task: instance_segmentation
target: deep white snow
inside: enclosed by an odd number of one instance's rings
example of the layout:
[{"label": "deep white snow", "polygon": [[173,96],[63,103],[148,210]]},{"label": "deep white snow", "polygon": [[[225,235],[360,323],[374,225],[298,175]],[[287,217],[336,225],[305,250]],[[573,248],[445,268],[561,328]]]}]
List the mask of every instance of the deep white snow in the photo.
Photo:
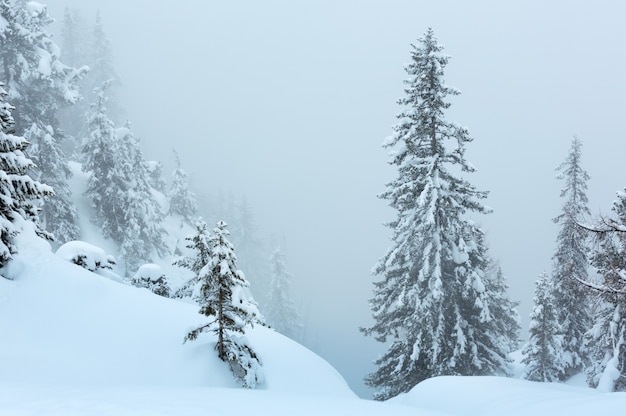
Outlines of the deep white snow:
[{"label": "deep white snow", "polygon": [[411,392],[383,403],[359,399],[352,393],[343,379],[328,363],[298,344],[269,329],[258,326],[247,336],[264,363],[265,383],[255,390],[242,389],[235,383],[227,366],[216,358],[211,335],[183,345],[182,341],[188,330],[204,322],[206,318],[197,313],[197,306],[162,297],[85,270],[53,253],[49,246],[28,230],[18,238],[21,253],[2,272],[15,280],[0,279],[0,415],[226,415],[239,414],[344,415],[348,414],[371,415],[389,414],[400,415],[558,415],[621,414],[626,406],[626,393],[603,393],[583,387],[528,382],[523,380],[488,377],[442,377],[423,382]]}]

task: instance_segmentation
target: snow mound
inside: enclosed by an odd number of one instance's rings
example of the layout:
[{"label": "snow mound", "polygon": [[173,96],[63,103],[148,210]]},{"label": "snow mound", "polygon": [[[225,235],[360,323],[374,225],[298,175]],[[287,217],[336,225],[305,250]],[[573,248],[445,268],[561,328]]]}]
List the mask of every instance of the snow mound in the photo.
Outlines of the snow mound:
[{"label": "snow mound", "polygon": [[[555,383],[541,383],[501,377],[450,377],[433,378],[420,383],[409,392],[389,400],[390,403],[438,411],[459,416],[467,415],[496,416],[504,415],[511,416],[551,416],[565,414],[569,416],[605,414],[621,414],[626,405],[626,393],[603,393],[586,387],[576,387]],[[454,394],[454,401],[449,398],[449,393]]]},{"label": "snow mound", "polygon": [[137,280],[142,279],[146,279],[151,281],[156,282],[165,276],[165,274],[160,266],[152,263],[141,265],[133,278]]},{"label": "snow mound", "polygon": [[71,241],[64,244],[57,249],[56,254],[63,259],[73,263],[93,272],[99,269],[111,269],[115,264],[115,260],[113,256],[107,255],[105,251],[101,248],[83,241]]}]

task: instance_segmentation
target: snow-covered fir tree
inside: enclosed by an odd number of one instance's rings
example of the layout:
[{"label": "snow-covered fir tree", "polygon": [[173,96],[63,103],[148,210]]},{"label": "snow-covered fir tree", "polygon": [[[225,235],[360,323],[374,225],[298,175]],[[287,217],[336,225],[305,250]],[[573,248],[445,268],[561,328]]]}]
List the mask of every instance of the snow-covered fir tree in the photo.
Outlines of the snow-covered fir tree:
[{"label": "snow-covered fir tree", "polygon": [[92,56],[91,61],[93,68],[90,72],[90,77],[95,86],[96,86],[107,80],[114,80],[114,82],[119,82],[119,77],[114,69],[113,60],[113,55],[111,46],[105,31],[100,13],[98,12],[95,19],[95,24],[93,28],[92,41],[90,49]]},{"label": "snow-covered fir tree", "polygon": [[59,136],[52,125],[44,125],[40,123],[34,123],[25,131],[24,135],[32,144],[32,148],[29,152],[35,165],[32,173],[35,178],[44,181],[55,189],[54,195],[44,197],[42,212],[46,230],[55,236],[56,241],[60,244],[77,239],[80,233],[78,214],[68,182],[72,175],[68,160],[60,145]]},{"label": "snow-covered fir tree", "polygon": [[487,213],[491,211],[479,201],[487,196],[457,174],[475,170],[465,159],[465,145],[472,140],[467,130],[446,120],[443,112],[451,105],[445,99],[460,93],[443,82],[443,71],[448,61],[430,28],[411,52],[411,64],[405,68],[409,76],[406,82],[405,97],[398,102],[404,108],[398,116],[399,122],[394,128],[394,134],[385,141],[384,147],[391,149],[389,163],[397,167],[398,175],[381,195],[397,213],[397,218],[388,225],[393,231],[393,245],[373,269],[373,273],[382,279],[375,284],[374,295],[370,302],[375,324],[361,330],[367,335],[374,335],[379,342],[389,342],[389,349],[375,362],[378,368],[366,378],[366,383],[376,389],[375,398],[383,400],[408,391],[422,380],[439,375],[479,375],[505,373],[508,350],[487,323],[494,319],[489,312],[492,301],[485,285],[485,271],[489,264],[483,231],[466,216],[471,213]]},{"label": "snow-covered fir tree", "polygon": [[149,185],[147,165],[143,157],[137,140],[128,124],[125,128],[115,129],[112,121],[108,118],[106,106],[107,98],[105,94],[108,83],[105,83],[98,91],[97,99],[92,108],[87,127],[89,135],[83,148],[84,157],[83,170],[89,174],[86,193],[90,198],[95,211],[94,221],[100,226],[104,237],[111,239],[119,245],[121,254],[125,261],[126,276],[142,262],[149,261],[153,252],[160,254],[165,253],[164,236],[165,232],[162,226],[162,214]]},{"label": "snow-covered fir tree", "polygon": [[558,381],[563,373],[564,367],[564,360],[559,355],[562,332],[558,320],[558,312],[554,297],[554,281],[545,271],[535,283],[534,309],[530,316],[529,340],[522,350],[523,357],[522,362],[525,366],[525,371],[523,377],[531,381],[550,382]]},{"label": "snow-covered fir tree", "polygon": [[58,133],[57,113],[60,108],[74,104],[81,99],[78,85],[88,68],[73,68],[60,61],[60,50],[46,31],[52,22],[45,6],[35,2],[0,0],[0,13],[3,23],[0,27],[0,77],[5,83],[12,104],[19,108],[19,113],[15,115],[15,127],[17,134],[21,135],[36,122],[41,126],[51,126]]},{"label": "snow-covered fir tree", "polygon": [[[198,302],[200,290],[203,284],[203,278],[200,277],[200,272],[213,256],[211,240],[213,238],[205,221],[201,217],[196,221],[194,234],[185,238],[187,248],[194,253],[190,256],[182,256],[173,262],[174,265],[190,270],[194,276],[187,281],[174,293],[173,297],[178,298],[190,298]],[[248,309],[256,311],[253,314],[254,323],[262,325],[266,324],[264,316],[259,311],[257,304],[247,288],[241,292],[241,297],[242,301],[249,305]],[[246,286],[249,287],[249,281]],[[225,223],[221,221],[219,223]]]},{"label": "snow-covered fir tree", "polygon": [[564,180],[564,186],[560,194],[564,201],[561,213],[554,220],[559,226],[556,249],[553,258],[554,299],[561,330],[561,341],[557,353],[563,361],[563,371],[559,379],[564,380],[582,371],[587,355],[583,348],[585,335],[591,326],[590,302],[588,300],[588,289],[579,282],[588,280],[588,257],[587,232],[577,225],[590,215],[586,193],[589,176],[581,165],[582,143],[578,138],[573,137],[567,159],[556,169],[560,172],[558,178]]},{"label": "snow-covered fir tree", "polygon": [[45,6],[34,2],[2,0],[0,4],[0,15],[4,23],[0,27],[0,78],[6,81],[9,95],[13,104],[19,108],[15,126],[16,134],[26,137],[32,144],[29,153],[36,165],[33,172],[34,178],[45,178],[46,183],[56,190],[54,195],[47,196],[44,200],[44,209],[46,228],[53,233],[59,233],[58,238],[62,241],[76,237],[78,221],[67,182],[70,176],[67,160],[59,145],[65,136],[59,127],[58,114],[61,109],[75,105],[81,98],[77,85],[88,69],[84,67],[74,68],[61,63],[59,49],[47,32],[48,28],[52,21]]},{"label": "snow-covered fir tree", "polygon": [[0,268],[12,259],[12,255],[16,253],[17,248],[14,243],[14,238],[21,230],[21,221],[32,221],[40,235],[46,237],[47,233],[40,229],[37,220],[37,211],[34,204],[43,197],[51,195],[53,191],[50,187],[32,179],[28,174],[29,170],[33,168],[33,162],[24,155],[24,151],[30,144],[22,137],[14,134],[14,121],[12,115],[13,106],[5,101],[8,94],[4,89],[4,84],[0,83]]},{"label": "snow-covered fir tree", "polygon": [[85,39],[82,26],[83,26],[83,22],[78,10],[67,7],[64,10],[64,14],[61,32],[61,43],[63,60],[69,65],[74,66],[81,66],[86,61],[84,57],[85,53]]},{"label": "snow-covered fir tree", "polygon": [[166,253],[167,249],[164,241],[165,231],[162,224],[163,214],[150,186],[149,171],[139,145],[139,141],[134,134],[128,121],[125,126],[116,130],[116,156],[114,176],[121,176],[119,182],[123,184],[120,203],[125,213],[123,220],[123,226],[119,237],[120,251],[126,262],[127,273],[135,268],[142,262],[149,259],[154,251],[160,256]]},{"label": "snow-covered fir tree", "polygon": [[[87,64],[88,60],[86,54],[86,37],[83,27],[84,23],[77,9],[71,9],[66,7],[64,13],[61,32],[61,49],[63,61],[70,66],[81,67]],[[87,75],[78,83],[83,93],[87,92],[90,96],[90,99],[83,99],[74,105],[61,110],[59,114],[59,119],[60,125],[67,135],[65,139],[66,149],[69,152],[75,152],[79,151],[76,141],[80,136],[85,123],[83,118],[89,109],[89,104],[93,98],[90,91],[84,91],[85,79]]]},{"label": "snow-covered fir tree", "polygon": [[506,278],[499,264],[492,260],[487,270],[487,277],[485,280],[486,291],[490,293],[491,301],[489,307],[489,313],[492,318],[487,325],[491,325],[492,334],[499,339],[497,344],[509,351],[514,351],[518,349],[520,342],[521,319],[517,310],[519,302],[512,301],[508,295],[509,287],[506,282]]},{"label": "snow-covered fir tree", "polygon": [[85,65],[89,70],[80,82],[81,89],[85,95],[85,99],[72,108],[62,112],[62,128],[67,131],[69,135],[77,138],[85,135],[84,115],[90,113],[90,104],[97,100],[96,89],[106,82],[110,83],[107,91],[109,116],[115,123],[123,122],[123,111],[116,97],[117,88],[121,85],[121,81],[114,67],[112,49],[104,28],[100,12],[96,13],[95,22],[92,28],[88,28],[77,9],[66,9],[62,25],[63,57],[67,56],[68,62],[74,61],[76,65]]},{"label": "snow-covered fir tree", "polygon": [[236,258],[233,245],[228,241],[228,232],[226,223],[219,221],[209,240],[211,256],[208,262],[202,268],[199,273],[198,278],[202,285],[196,301],[201,305],[200,313],[212,319],[212,321],[189,332],[184,341],[195,340],[201,332],[213,332],[217,338],[215,347],[221,360],[227,362],[236,379],[246,388],[254,388],[258,384],[263,382],[262,367],[260,359],[247,341],[245,334],[246,330],[255,322],[258,311],[255,304],[247,300],[244,293],[249,284],[243,274],[237,267]]},{"label": "snow-covered fir tree", "polygon": [[197,209],[196,196],[189,188],[188,175],[182,168],[178,154],[174,149],[174,154],[176,166],[172,174],[171,185],[169,195],[170,206],[169,211],[170,214],[179,215],[186,221],[191,224],[192,218],[196,215]]},{"label": "snow-covered fir tree", "polygon": [[119,240],[119,233],[123,223],[124,211],[120,204],[116,203],[122,192],[123,184],[119,182],[119,177],[114,177],[116,151],[114,123],[109,119],[106,106],[107,100],[106,91],[109,85],[108,81],[96,90],[96,99],[91,106],[91,112],[88,117],[86,129],[88,135],[85,139],[82,151],[84,159],[82,166],[83,171],[89,175],[87,183],[86,195],[90,198],[95,211],[95,222],[101,225],[104,237]]},{"label": "snow-covered fir tree", "polygon": [[54,138],[54,132],[51,126],[43,129],[37,124],[33,124],[25,133],[25,137],[29,142],[34,143],[33,161],[38,167],[35,171],[33,176],[46,182],[52,186],[55,192],[53,196],[45,196],[42,209],[43,219],[46,230],[53,234],[57,243],[60,244],[79,239],[80,231],[78,224],[78,213],[72,201],[72,195],[68,182],[72,174],[66,159]]},{"label": "snow-covered fir tree", "polygon": [[626,190],[618,193],[612,208],[615,217],[609,218],[601,218],[596,226],[588,229],[597,240],[599,245],[592,257],[591,262],[596,268],[602,280],[598,284],[587,282],[586,286],[599,295],[602,302],[594,314],[593,319],[594,326],[588,334],[587,347],[591,363],[587,369],[588,382],[592,386],[605,391],[626,391],[626,205]]},{"label": "snow-covered fir tree", "polygon": [[290,286],[293,275],[287,271],[285,260],[285,255],[281,247],[276,247],[270,256],[270,276],[269,291],[265,305],[264,314],[268,324],[277,331],[295,340],[300,338],[302,330],[301,318],[290,295]]},{"label": "snow-covered fir tree", "polygon": [[251,206],[244,194],[240,204],[232,204],[233,212],[235,221],[235,225],[233,233],[233,240],[237,243],[238,251],[246,258],[241,262],[248,270],[253,263],[252,258],[255,255],[255,249],[262,244],[257,234],[257,228]]},{"label": "snow-covered fir tree", "polygon": [[166,182],[163,176],[163,165],[161,162],[152,160],[150,161],[146,161],[146,167],[148,174],[149,181],[152,188],[159,192],[164,193],[166,192]]},{"label": "snow-covered fir tree", "polygon": [[108,91],[109,97],[109,111],[112,119],[121,123],[123,111],[116,97],[116,90],[121,84],[121,79],[114,68],[112,48],[106,34],[100,13],[96,13],[95,23],[91,35],[91,41],[88,48],[87,63],[90,69],[82,85],[83,85],[87,102],[92,102],[96,99],[92,92],[105,82],[111,81],[111,86]]},{"label": "snow-covered fir tree", "polygon": [[242,269],[246,271],[247,278],[251,285],[251,290],[255,297],[263,304],[267,304],[267,296],[269,292],[269,282],[270,278],[268,274],[268,255],[263,253],[265,245],[259,235],[252,208],[245,195],[241,199],[241,204],[232,205],[234,218],[233,222],[234,224],[232,235],[233,242],[237,245],[240,259],[240,265]]},{"label": "snow-covered fir tree", "polygon": [[606,292],[602,295],[605,302],[600,305],[594,315],[594,325],[588,336],[589,340],[587,344],[590,354],[591,362],[586,369],[588,384],[592,387],[605,391],[626,391],[626,372],[624,363],[626,363],[626,310],[623,294]]}]

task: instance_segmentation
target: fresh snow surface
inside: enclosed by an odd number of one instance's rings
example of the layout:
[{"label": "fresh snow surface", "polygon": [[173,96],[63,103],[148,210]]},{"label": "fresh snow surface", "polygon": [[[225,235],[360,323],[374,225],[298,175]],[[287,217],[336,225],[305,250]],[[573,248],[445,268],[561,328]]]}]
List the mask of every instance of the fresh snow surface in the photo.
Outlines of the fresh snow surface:
[{"label": "fresh snow surface", "polygon": [[390,404],[398,404],[428,410],[437,411],[443,414],[463,416],[477,415],[486,416],[545,416],[565,415],[572,416],[609,415],[623,414],[626,404],[626,393],[603,393],[589,388],[553,383],[539,383],[516,379],[497,377],[440,377],[423,381],[410,392],[390,400]]},{"label": "fresh snow surface", "polygon": [[[206,322],[207,318],[199,314],[197,306],[158,296],[144,290],[116,282],[72,264],[52,252],[48,243],[37,238],[32,230],[27,230],[17,238],[20,252],[2,272],[14,280],[0,279],[0,414],[41,415],[113,415],[140,414],[163,415],[298,414],[381,414],[383,404],[358,399],[335,369],[304,347],[270,329],[256,325],[246,336],[262,361],[266,381],[256,390],[243,389],[236,384],[227,365],[219,360],[214,349],[214,336],[205,333],[198,340],[182,344],[187,331]],[[400,409],[395,414],[412,414],[411,409]]]},{"label": "fresh snow surface", "polygon": [[603,393],[583,387],[528,382],[523,380],[488,377],[443,377],[425,381],[408,393],[383,403],[359,399],[352,393],[343,379],[328,363],[298,344],[267,328],[257,326],[247,334],[249,341],[262,360],[266,382],[255,390],[242,389],[235,383],[228,367],[216,357],[213,335],[205,334],[196,341],[181,343],[187,331],[205,322],[207,318],[197,313],[197,306],[158,296],[144,290],[116,282],[71,264],[51,251],[49,244],[37,238],[32,230],[27,230],[17,239],[20,253],[2,272],[15,280],[0,280],[0,415],[231,415],[235,414],[276,415],[435,415],[556,415],[621,414],[626,406],[626,393]]}]

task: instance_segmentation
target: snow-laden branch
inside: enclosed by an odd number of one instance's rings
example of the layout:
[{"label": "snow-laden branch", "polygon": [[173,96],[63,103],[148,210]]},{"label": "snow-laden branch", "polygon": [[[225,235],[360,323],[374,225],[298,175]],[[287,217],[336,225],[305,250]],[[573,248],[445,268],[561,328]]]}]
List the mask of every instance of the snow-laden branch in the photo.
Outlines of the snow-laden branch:
[{"label": "snow-laden branch", "polygon": [[[605,285],[601,285],[586,281],[576,277],[575,279],[581,284],[590,289],[598,291],[602,293],[608,293],[626,296],[626,289],[618,289],[610,287]],[[619,276],[623,279],[625,277]]]},{"label": "snow-laden branch", "polygon": [[601,216],[596,226],[585,224],[573,218],[572,219],[575,224],[582,229],[590,232],[598,234],[621,233],[626,233],[626,225],[618,223],[616,220]]}]

